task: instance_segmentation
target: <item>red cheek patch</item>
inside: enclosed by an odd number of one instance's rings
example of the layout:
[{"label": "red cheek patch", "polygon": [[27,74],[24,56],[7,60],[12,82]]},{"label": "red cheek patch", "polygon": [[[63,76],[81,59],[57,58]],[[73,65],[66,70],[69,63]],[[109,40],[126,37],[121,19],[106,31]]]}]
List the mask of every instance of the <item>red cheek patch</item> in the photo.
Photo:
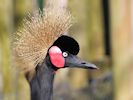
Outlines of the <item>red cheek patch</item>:
[{"label": "red cheek patch", "polygon": [[52,46],[49,50],[49,54],[50,58],[52,64],[57,67],[60,68],[64,67],[65,63],[65,60],[63,56],[62,55],[62,51],[60,50],[61,49],[56,46]]}]

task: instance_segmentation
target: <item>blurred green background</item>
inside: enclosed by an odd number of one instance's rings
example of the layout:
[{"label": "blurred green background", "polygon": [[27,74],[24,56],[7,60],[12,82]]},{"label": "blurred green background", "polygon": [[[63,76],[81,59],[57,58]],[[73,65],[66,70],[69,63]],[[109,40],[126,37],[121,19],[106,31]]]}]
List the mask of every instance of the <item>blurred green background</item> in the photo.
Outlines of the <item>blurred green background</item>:
[{"label": "blurred green background", "polygon": [[[70,29],[68,33],[75,38],[76,38],[80,45],[81,49],[79,55],[83,58],[96,64],[101,69],[94,71],[95,70],[72,69],[67,69],[59,70],[57,73],[54,85],[54,100],[133,100],[133,0],[73,0],[56,0],[55,5],[69,8],[72,14],[75,18],[75,23]],[[38,8],[42,9],[47,5],[48,5],[50,0],[0,0],[0,100],[30,100],[30,93],[28,84],[25,79],[22,73],[19,73],[17,69],[11,66],[12,65],[10,49],[11,39],[13,37],[13,33],[21,27],[23,18],[27,16],[27,12],[33,12]]]}]

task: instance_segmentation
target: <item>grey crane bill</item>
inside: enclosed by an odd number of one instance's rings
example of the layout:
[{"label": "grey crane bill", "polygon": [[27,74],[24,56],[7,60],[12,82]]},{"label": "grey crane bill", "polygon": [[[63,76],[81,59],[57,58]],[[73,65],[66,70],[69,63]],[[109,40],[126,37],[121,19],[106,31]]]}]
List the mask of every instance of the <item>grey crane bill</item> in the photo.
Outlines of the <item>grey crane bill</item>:
[{"label": "grey crane bill", "polygon": [[75,55],[71,54],[69,54],[69,56],[65,59],[65,63],[66,67],[71,68],[77,68],[90,69],[99,69],[96,65],[85,61],[81,59]]}]

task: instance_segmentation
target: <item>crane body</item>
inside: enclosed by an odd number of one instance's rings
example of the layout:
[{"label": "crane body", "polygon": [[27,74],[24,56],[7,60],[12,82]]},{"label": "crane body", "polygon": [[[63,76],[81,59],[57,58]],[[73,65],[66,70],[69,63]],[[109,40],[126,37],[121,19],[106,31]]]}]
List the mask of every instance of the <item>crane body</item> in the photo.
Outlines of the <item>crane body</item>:
[{"label": "crane body", "polygon": [[53,90],[53,85],[54,77],[55,73],[54,70],[46,60],[48,58],[46,58],[40,67],[38,64],[36,72],[32,80],[29,82],[31,91],[31,100],[52,100]]},{"label": "crane body", "polygon": [[70,13],[66,9],[57,7],[47,7],[49,8],[45,8],[43,14],[42,12],[42,16],[39,12],[34,12],[33,16],[29,16],[29,18],[25,20],[24,25],[24,26],[21,30],[17,32],[17,36],[14,41],[13,44],[13,49],[14,61],[17,67],[18,67],[23,71],[30,86],[31,98],[31,100],[52,100],[53,92],[53,86],[55,73],[58,69],[67,68],[75,68],[94,69],[98,69],[95,65],[80,59],[77,55],[80,49],[78,42],[73,38],[69,36],[63,34],[68,30],[72,23],[71,24],[71,19],[72,17]]},{"label": "crane body", "polygon": [[[48,50],[48,52],[42,64],[36,66],[36,69],[35,74],[31,81],[29,81],[30,85],[31,93],[31,100],[52,100],[53,93],[53,89],[54,77],[56,73],[54,72],[58,70],[58,69],[65,68],[78,68],[93,69],[97,69],[97,67],[95,65],[82,60],[74,54],[76,52],[78,53],[79,49],[79,46],[76,40],[75,40],[71,37],[63,35],[64,36],[59,37],[54,43]],[[70,53],[69,49],[65,48],[70,45],[73,45],[77,51],[73,52],[72,52],[73,54]],[[69,39],[69,44],[71,39],[71,44],[67,45]],[[72,46],[71,50],[74,49]],[[61,46],[60,48],[57,46]],[[65,51],[67,52],[62,52]],[[64,42],[61,42],[62,41]]]}]

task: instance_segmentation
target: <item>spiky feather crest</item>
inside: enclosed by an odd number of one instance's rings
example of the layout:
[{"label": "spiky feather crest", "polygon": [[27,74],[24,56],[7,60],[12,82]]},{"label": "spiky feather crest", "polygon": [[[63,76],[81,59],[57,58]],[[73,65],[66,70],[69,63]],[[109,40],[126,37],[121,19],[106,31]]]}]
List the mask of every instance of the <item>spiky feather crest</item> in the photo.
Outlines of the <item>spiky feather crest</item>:
[{"label": "spiky feather crest", "polygon": [[17,32],[16,33],[16,39],[13,43],[13,52],[16,64],[23,72],[29,72],[34,70],[37,65],[38,64],[42,62],[46,55],[48,49],[56,39],[68,30],[68,29],[71,25],[71,15],[66,9],[54,7],[48,7],[50,8],[45,8],[41,14],[40,15],[39,11],[34,12],[33,15],[29,14],[29,17],[24,20],[23,28]]}]

